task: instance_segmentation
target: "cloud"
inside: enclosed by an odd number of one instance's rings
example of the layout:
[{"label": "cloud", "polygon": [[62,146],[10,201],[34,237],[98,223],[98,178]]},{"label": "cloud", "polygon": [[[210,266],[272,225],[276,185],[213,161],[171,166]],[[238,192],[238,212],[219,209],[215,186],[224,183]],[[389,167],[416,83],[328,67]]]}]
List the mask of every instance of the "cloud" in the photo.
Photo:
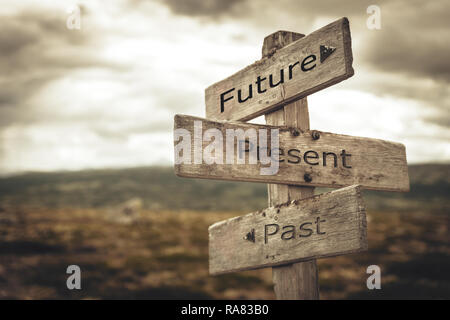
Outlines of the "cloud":
[{"label": "cloud", "polygon": [[9,73],[21,73],[38,67],[42,69],[49,67],[53,69],[60,68],[72,68],[75,66],[90,66],[100,63],[90,57],[86,57],[85,55],[73,54],[72,48],[79,48],[88,44],[93,45],[92,39],[89,33],[68,30],[66,26],[66,13],[30,11],[26,11],[12,16],[2,16],[0,23],[0,53],[3,58],[0,62],[0,67],[5,71]]},{"label": "cloud", "polygon": [[423,77],[407,76],[402,73],[394,73],[387,71],[379,71],[365,64],[356,68],[355,76],[340,84],[339,87],[348,90],[358,90],[362,92],[367,92],[379,97],[386,97],[394,99],[400,99],[414,103],[420,102],[422,108],[427,109],[427,114],[421,114],[421,120],[433,125],[450,128],[450,87],[446,82]]},{"label": "cloud", "polygon": [[90,33],[67,30],[66,25],[65,14],[56,12],[23,11],[15,15],[5,15],[0,18],[0,66],[1,73],[0,78],[0,127],[19,122],[27,123],[38,120],[39,116],[37,108],[28,103],[29,99],[52,81],[67,74],[72,71],[81,68],[98,68],[107,67],[111,69],[112,65],[100,59],[95,53],[95,42]]},{"label": "cloud", "polygon": [[[373,1],[341,1],[338,5],[326,0],[309,1],[269,0],[202,1],[122,0],[112,1],[106,6],[100,1],[83,1],[81,30],[69,30],[66,26],[67,10],[74,2],[31,1],[22,6],[11,0],[6,0],[18,7],[0,16],[0,169],[19,170],[38,168],[72,168],[169,163],[172,158],[171,132],[175,113],[204,116],[204,89],[211,84],[225,78],[260,58],[263,37],[277,30],[291,30],[307,34],[343,16],[350,17],[355,73],[354,77],[311,96],[311,124],[318,123],[320,129],[401,141],[407,143],[408,157],[416,161],[428,161],[436,158],[449,159],[448,143],[450,120],[449,64],[445,61],[450,52],[444,41],[449,35],[446,25],[448,1],[418,2],[405,0],[377,1],[381,8],[382,30],[369,30],[366,26],[366,9]],[[418,154],[423,141],[434,148],[432,154]]]},{"label": "cloud", "polygon": [[450,37],[450,32],[448,20],[448,12],[450,12],[450,1],[434,1],[424,6],[423,2],[411,1],[406,1],[389,4],[381,7],[382,21],[382,26],[381,30],[369,33],[365,43],[367,44],[362,52],[365,61],[376,69],[394,73],[401,73],[408,76],[423,77],[446,82],[450,82],[450,64],[448,60],[450,53],[450,48],[447,41]]},{"label": "cloud", "polygon": [[217,0],[186,0],[182,1],[174,0],[161,0],[161,3],[167,5],[174,14],[184,15],[198,17],[196,16],[203,17],[207,16],[211,18],[217,18],[226,14],[229,14],[234,11],[233,9],[237,6],[241,4],[247,0],[229,0],[225,1]]},{"label": "cloud", "polygon": [[[103,11],[101,6],[92,3],[94,8],[82,10],[82,30],[70,30],[65,27],[68,14],[65,10],[44,10],[34,7],[1,16],[0,24],[0,111],[0,170],[13,170],[28,169],[34,166],[41,168],[55,168],[92,166],[133,164],[133,155],[112,151],[113,147],[119,150],[123,148],[141,148],[141,154],[134,159],[140,163],[161,161],[161,152],[155,152],[152,146],[137,145],[140,141],[160,144],[170,140],[174,112],[189,112],[203,105],[203,85],[199,85],[185,69],[196,69],[187,55],[183,55],[190,65],[179,61],[179,39],[166,38],[152,25],[161,25],[160,20],[166,17],[157,15],[152,21],[142,14],[134,12],[118,12],[114,6]],[[130,16],[139,21],[135,26],[149,27],[150,31],[141,32],[139,28],[126,29]],[[104,153],[101,158],[91,156],[96,149],[105,151],[114,158],[110,158]],[[172,52],[174,64],[168,60],[167,52]],[[160,149],[167,153],[170,147]],[[120,13],[120,20],[113,16]],[[166,139],[160,139],[163,133]],[[178,81],[185,85],[177,85]]]},{"label": "cloud", "polygon": [[[309,19],[312,17],[324,17],[350,15],[358,13],[365,10],[373,1],[367,0],[341,1],[338,7],[328,0],[319,0],[311,1],[305,0],[301,1],[283,0],[274,1],[270,0],[232,0],[228,1],[216,0],[187,0],[183,1],[171,0],[157,0],[169,8],[175,14],[198,18],[209,17],[211,22],[219,22],[222,20],[212,20],[218,18],[227,17],[231,19],[248,20],[252,20],[256,17],[260,16],[264,11],[270,13],[274,18],[278,15],[282,16],[286,13],[301,19]],[[131,4],[141,3],[144,1],[136,0],[130,0]],[[265,21],[266,24],[270,24],[270,21]]]},{"label": "cloud", "polygon": [[210,23],[222,23],[215,18],[227,15],[229,19],[246,21],[257,23],[261,22],[271,27],[279,21],[278,16],[290,21],[307,21],[310,26],[302,32],[311,31],[311,21],[338,18],[344,16],[350,17],[355,33],[364,33],[364,41],[361,53],[367,63],[380,70],[396,73],[400,72],[408,75],[421,76],[446,81],[450,81],[450,64],[448,60],[450,53],[450,47],[447,42],[450,37],[450,30],[448,26],[448,12],[450,12],[450,2],[446,0],[438,0],[424,4],[423,1],[412,0],[381,1],[377,3],[381,8],[382,29],[377,31],[371,31],[366,28],[366,20],[368,16],[366,10],[368,6],[374,4],[371,0],[340,1],[339,5],[334,5],[329,0],[301,1],[279,0],[281,1],[261,0],[256,1],[244,0],[223,1],[219,0],[194,0],[182,1],[170,0],[161,2],[175,13],[195,18],[207,16],[211,18]]},{"label": "cloud", "polygon": [[[286,25],[303,33],[308,33],[320,26],[317,21],[331,21],[345,15],[350,18],[353,36],[359,40],[361,49],[359,53],[363,62],[377,70],[403,74],[408,76],[427,77],[441,81],[450,81],[450,63],[446,62],[450,54],[450,47],[446,41],[450,36],[450,30],[448,26],[448,12],[450,12],[450,2],[446,0],[438,0],[424,4],[421,0],[402,0],[380,1],[376,3],[381,9],[382,29],[377,31],[369,30],[366,26],[366,20],[369,16],[365,9],[374,4],[372,0],[364,0],[340,1],[339,5],[334,5],[329,0],[303,1],[282,0],[278,1],[264,0],[253,1],[249,0],[238,0],[230,1],[212,0],[208,1],[196,0],[182,1],[171,0],[160,2],[170,9],[173,13],[199,19],[210,17],[209,23],[224,23],[219,17],[225,17],[236,22],[253,24],[259,27],[265,25],[273,30],[278,24],[282,30]],[[243,29],[241,34],[247,34],[248,30]]]}]

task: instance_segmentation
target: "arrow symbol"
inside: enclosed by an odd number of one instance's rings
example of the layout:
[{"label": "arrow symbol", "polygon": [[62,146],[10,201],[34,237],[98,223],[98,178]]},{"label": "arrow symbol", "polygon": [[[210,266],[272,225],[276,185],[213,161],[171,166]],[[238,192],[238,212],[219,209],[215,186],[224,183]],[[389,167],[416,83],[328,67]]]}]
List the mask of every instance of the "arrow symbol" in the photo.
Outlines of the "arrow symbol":
[{"label": "arrow symbol", "polygon": [[250,241],[254,243],[255,241],[255,229],[253,229],[249,232],[248,232],[244,238],[244,240],[246,240]]},{"label": "arrow symbol", "polygon": [[337,48],[329,46],[321,45],[320,46],[320,62],[323,63],[336,49]]}]

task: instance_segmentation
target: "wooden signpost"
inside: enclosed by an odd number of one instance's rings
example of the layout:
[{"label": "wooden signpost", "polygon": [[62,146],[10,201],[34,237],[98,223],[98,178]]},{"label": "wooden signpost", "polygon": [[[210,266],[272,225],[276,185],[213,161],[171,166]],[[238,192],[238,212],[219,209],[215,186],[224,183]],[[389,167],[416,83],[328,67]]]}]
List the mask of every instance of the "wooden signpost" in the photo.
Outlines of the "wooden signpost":
[{"label": "wooden signpost", "polygon": [[279,265],[301,261],[363,251],[367,249],[366,224],[365,208],[361,196],[359,186],[351,186],[302,200],[297,200],[265,209],[257,212],[216,223],[209,228],[209,237],[210,273],[214,275],[225,273]]},{"label": "wooden signpost", "polygon": [[[403,144],[368,138],[355,137],[324,132],[306,130],[302,132],[291,127],[281,126],[269,126],[237,122],[218,122],[190,116],[175,115],[175,129],[187,129],[190,139],[190,145],[195,146],[196,142],[195,129],[200,130],[198,149],[191,148],[190,163],[183,163],[175,164],[175,173],[182,177],[274,183],[323,187],[340,187],[355,184],[360,184],[366,189],[390,191],[409,191],[409,182],[405,148]],[[203,139],[204,133],[210,129],[218,130],[224,138],[221,150],[214,150],[221,155],[214,163],[193,163],[193,159],[201,157],[206,151],[211,142]],[[260,157],[260,153],[264,154],[279,167],[275,175],[261,175],[261,167],[269,166],[257,161],[253,165],[249,159],[251,152],[256,160]],[[279,130],[279,147],[271,149],[269,131],[275,128]],[[260,146],[257,139],[259,134],[267,136],[269,142],[267,146]],[[234,157],[227,161],[227,154]],[[252,132],[255,139],[248,138]],[[186,152],[186,150],[177,150],[177,152]]]},{"label": "wooden signpost", "polygon": [[351,40],[348,20],[343,18],[324,27],[303,38],[297,40],[278,50],[274,48],[266,48],[262,53],[268,55],[266,59],[260,60],[224,80],[212,85],[205,90],[206,115],[209,119],[232,120],[249,120],[263,114],[267,113],[288,103],[335,84],[352,76],[354,72],[352,66]]},{"label": "wooden signpost", "polygon": [[[409,184],[405,148],[401,144],[374,139],[354,137],[310,130],[308,106],[306,96],[353,76],[350,29],[348,19],[342,18],[306,36],[295,32],[279,31],[264,38],[263,58],[226,79],[211,86],[205,90],[206,113],[207,119],[175,115],[175,173],[183,177],[259,182],[268,183],[268,209],[216,223],[209,227],[210,271],[212,275],[271,266],[275,293],[278,299],[319,299],[319,291],[316,259],[368,250],[365,210],[361,197],[361,188],[390,191],[409,191]],[[265,114],[267,126],[236,122],[250,119]],[[343,188],[314,197],[314,186]],[[262,173],[265,166],[276,164],[270,174]]]}]

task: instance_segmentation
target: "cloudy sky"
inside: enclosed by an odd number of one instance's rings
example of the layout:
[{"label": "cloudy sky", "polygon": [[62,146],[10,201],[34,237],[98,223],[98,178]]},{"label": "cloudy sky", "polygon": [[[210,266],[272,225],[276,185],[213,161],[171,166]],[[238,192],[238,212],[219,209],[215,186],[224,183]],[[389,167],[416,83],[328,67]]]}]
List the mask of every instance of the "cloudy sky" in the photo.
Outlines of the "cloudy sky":
[{"label": "cloudy sky", "polygon": [[[204,89],[261,58],[261,46],[265,36],[278,30],[288,30],[307,34],[343,16],[349,17],[352,36],[355,75],[344,82],[309,96],[311,127],[319,130],[398,141],[406,145],[409,163],[450,162],[450,19],[450,0],[423,1],[403,0],[377,1],[343,1],[201,0],[34,1],[3,0],[0,10],[0,174],[34,170],[51,170],[134,166],[138,165],[171,164],[173,160],[173,116],[177,113],[204,116]],[[374,4],[381,8],[381,30],[370,30],[367,26],[367,7]],[[67,28],[67,20],[72,23],[76,6],[80,7],[81,29]]]}]

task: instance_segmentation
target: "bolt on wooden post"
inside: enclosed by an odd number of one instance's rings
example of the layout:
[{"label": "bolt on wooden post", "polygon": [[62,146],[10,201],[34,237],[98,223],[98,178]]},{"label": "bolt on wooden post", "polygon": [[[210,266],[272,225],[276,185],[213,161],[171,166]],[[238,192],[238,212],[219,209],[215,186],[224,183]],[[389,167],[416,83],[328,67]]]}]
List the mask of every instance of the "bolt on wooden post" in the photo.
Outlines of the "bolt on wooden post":
[{"label": "bolt on wooden post", "polygon": [[[275,292],[277,299],[295,299],[308,300],[319,299],[319,292],[318,273],[316,260],[296,263],[272,268],[272,274]],[[266,124],[273,125],[279,126],[284,125],[291,127],[297,128],[301,131],[305,131],[310,129],[308,106],[306,97],[284,106],[278,110],[265,114]],[[314,187],[303,187],[290,185],[272,184],[268,184],[268,203],[269,207],[294,200],[306,198],[310,197],[314,195]],[[263,58],[269,57],[275,51],[305,36],[299,33],[284,31],[278,31],[266,37],[263,44],[262,53]]]}]

